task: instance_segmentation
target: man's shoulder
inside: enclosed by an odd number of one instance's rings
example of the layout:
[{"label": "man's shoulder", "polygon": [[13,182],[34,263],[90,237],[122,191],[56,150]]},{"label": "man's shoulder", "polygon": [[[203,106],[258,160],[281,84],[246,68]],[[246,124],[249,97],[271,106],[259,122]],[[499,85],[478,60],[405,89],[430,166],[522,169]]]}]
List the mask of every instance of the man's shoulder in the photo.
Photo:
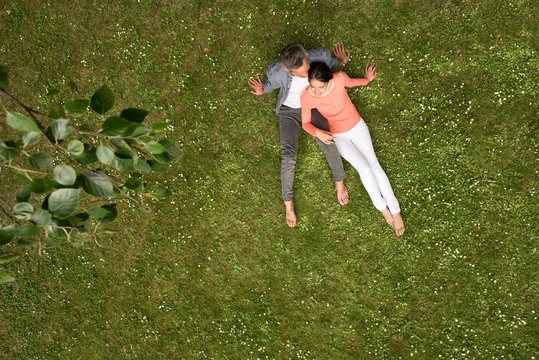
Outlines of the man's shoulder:
[{"label": "man's shoulder", "polygon": [[309,59],[315,59],[318,61],[323,59],[327,59],[331,58],[331,54],[328,48],[323,47],[321,48],[311,49],[307,51],[309,55]]},{"label": "man's shoulder", "polygon": [[267,76],[270,77],[275,77],[281,75],[282,75],[282,73],[286,71],[285,69],[279,60],[278,60],[269,65],[269,66],[267,70]]}]

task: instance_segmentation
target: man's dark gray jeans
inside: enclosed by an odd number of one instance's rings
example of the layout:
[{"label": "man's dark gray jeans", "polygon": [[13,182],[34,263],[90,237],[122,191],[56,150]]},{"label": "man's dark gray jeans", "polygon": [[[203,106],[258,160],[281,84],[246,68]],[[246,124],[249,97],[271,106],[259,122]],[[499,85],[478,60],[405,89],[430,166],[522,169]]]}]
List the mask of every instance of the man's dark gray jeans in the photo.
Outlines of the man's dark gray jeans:
[{"label": "man's dark gray jeans", "polygon": [[[283,105],[280,110],[279,114],[280,122],[280,135],[282,155],[281,158],[281,172],[282,194],[284,201],[289,201],[293,199],[293,184],[298,148],[298,139],[302,130],[301,119],[301,109],[295,109]],[[316,138],[318,144],[323,151],[330,167],[335,181],[338,182],[345,180],[345,174],[341,157],[335,145],[336,144],[325,144]],[[312,117],[312,121],[317,127],[329,130],[326,119],[315,109],[313,109]]]}]

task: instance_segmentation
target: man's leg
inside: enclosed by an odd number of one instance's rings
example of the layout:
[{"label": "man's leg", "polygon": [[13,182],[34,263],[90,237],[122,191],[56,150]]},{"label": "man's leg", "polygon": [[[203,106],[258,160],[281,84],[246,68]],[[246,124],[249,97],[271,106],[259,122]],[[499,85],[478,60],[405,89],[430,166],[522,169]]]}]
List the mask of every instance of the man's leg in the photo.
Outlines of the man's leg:
[{"label": "man's leg", "polygon": [[281,156],[281,174],[282,194],[285,205],[287,224],[291,227],[296,226],[296,217],[293,205],[293,184],[298,148],[298,140],[301,130],[301,110],[282,106],[279,113],[280,122],[280,135],[282,155]]},{"label": "man's leg", "polygon": [[[345,174],[341,157],[335,144],[326,144],[316,138],[318,144],[324,153],[330,167],[331,168],[336,186],[338,200],[341,205],[347,204],[349,197],[348,192],[344,184]],[[312,124],[321,129],[329,131],[329,127],[327,119],[322,116],[317,109],[312,109]]]}]

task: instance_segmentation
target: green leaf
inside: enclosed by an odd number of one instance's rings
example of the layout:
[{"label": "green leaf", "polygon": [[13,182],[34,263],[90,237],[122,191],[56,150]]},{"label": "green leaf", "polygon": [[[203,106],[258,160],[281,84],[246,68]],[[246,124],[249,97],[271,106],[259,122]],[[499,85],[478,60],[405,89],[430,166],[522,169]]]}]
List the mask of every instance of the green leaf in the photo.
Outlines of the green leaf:
[{"label": "green leaf", "polygon": [[45,244],[51,246],[58,247],[58,245],[52,240],[48,237],[45,237],[44,240]]},{"label": "green leaf", "polygon": [[36,169],[41,170],[48,170],[52,169],[53,165],[53,160],[51,156],[49,154],[45,153],[36,153],[31,155],[28,159],[31,166]]},{"label": "green leaf", "polygon": [[9,162],[14,159],[18,156],[20,155],[20,150],[17,149],[17,145],[15,142],[11,141],[4,141],[0,139],[0,157]]},{"label": "green leaf", "polygon": [[110,204],[106,205],[103,205],[102,207],[110,212],[109,214],[102,218],[101,217],[101,222],[104,223],[109,223],[116,219],[118,213],[116,209],[116,204]]},{"label": "green leaf", "polygon": [[125,148],[129,149],[130,147],[124,139],[120,138],[110,138],[111,143],[118,149],[122,149]]},{"label": "green leaf", "polygon": [[149,129],[136,123],[131,123],[131,125],[125,130],[124,135],[125,136],[129,136],[137,138],[147,133],[148,133]]},{"label": "green leaf", "polygon": [[134,169],[134,161],[131,159],[125,159],[117,157],[115,157],[115,158],[112,165],[116,170],[121,171],[130,171]]},{"label": "green leaf", "polygon": [[25,185],[20,189],[19,190],[16,196],[16,200],[19,202],[27,202],[29,199],[31,194],[30,187],[29,185]]},{"label": "green leaf", "polygon": [[9,72],[9,67],[4,65],[0,65],[0,89],[6,91],[8,90],[9,86],[8,74]]},{"label": "green leaf", "polygon": [[100,219],[106,216],[111,213],[111,211],[102,207],[93,207],[88,210],[88,214],[93,218],[98,219]]},{"label": "green leaf", "polygon": [[71,186],[75,184],[76,178],[76,173],[74,169],[67,165],[61,164],[54,167],[53,174],[53,179],[59,184],[65,186]]},{"label": "green leaf", "polygon": [[47,225],[51,223],[52,217],[52,216],[48,211],[41,208],[36,208],[32,216],[29,220],[36,225],[41,226]]},{"label": "green leaf", "polygon": [[139,160],[135,163],[135,168],[140,171],[143,172],[147,173],[151,171],[151,168],[149,164],[145,161],[141,159],[137,159]]},{"label": "green leaf", "polygon": [[25,115],[17,112],[8,112],[6,121],[9,126],[18,130],[28,132],[40,132],[38,127],[32,119]]},{"label": "green leaf", "polygon": [[42,203],[42,204],[41,208],[45,210],[48,210],[48,200],[50,196],[50,194],[48,194],[44,199]]},{"label": "green leaf", "polygon": [[73,189],[65,188],[53,191],[50,196],[48,202],[48,208],[51,213],[56,217],[62,219],[67,217],[73,213],[77,206],[79,197],[79,189]]},{"label": "green leaf", "polygon": [[154,155],[154,156],[157,161],[164,162],[170,162],[175,160],[181,153],[180,149],[177,146],[177,145],[168,140],[164,139],[157,142],[160,144],[165,147],[167,151],[161,154],[158,154]]},{"label": "green leaf", "polygon": [[23,135],[23,142],[26,146],[34,144],[38,142],[40,138],[41,134],[42,133],[36,132],[25,132]]},{"label": "green leaf", "polygon": [[29,184],[29,188],[31,192],[38,193],[44,193],[49,191],[53,188],[53,184],[50,178],[49,177],[45,177],[43,178],[35,179]]},{"label": "green leaf", "polygon": [[4,283],[11,282],[15,280],[15,278],[9,275],[6,271],[2,270],[0,270],[0,283]]},{"label": "green leaf", "polygon": [[106,165],[112,165],[115,156],[113,151],[108,147],[103,145],[99,145],[97,148],[96,153],[97,157],[101,163],[105,164]]},{"label": "green leaf", "polygon": [[70,124],[70,120],[61,118],[53,121],[53,124],[51,125],[51,129],[53,137],[57,140],[63,140],[69,137],[73,134],[74,130],[72,126]]},{"label": "green leaf", "polygon": [[79,155],[72,155],[74,159],[78,162],[83,165],[88,165],[93,163],[97,161],[96,151],[95,147],[90,149],[90,147],[88,144],[84,144],[84,151]]},{"label": "green leaf", "polygon": [[34,207],[30,204],[26,202],[22,202],[18,203],[13,206],[13,210],[15,218],[19,220],[29,220],[32,215],[34,211]]},{"label": "green leaf", "polygon": [[79,224],[80,223],[88,219],[91,216],[87,213],[79,213],[77,214],[72,216],[68,219],[74,226],[78,226]]},{"label": "green leaf", "polygon": [[129,121],[119,117],[112,116],[112,117],[107,118],[103,124],[103,134],[110,136],[120,136],[125,135],[127,131],[130,127],[132,125]]},{"label": "green leaf", "polygon": [[91,99],[90,105],[93,110],[98,113],[102,115],[106,113],[107,111],[111,109],[114,104],[114,95],[111,89],[105,84],[98,89],[94,94]]},{"label": "green leaf", "polygon": [[133,151],[129,149],[117,149],[115,152],[115,156],[124,159],[129,159],[136,160],[138,157],[138,155]]},{"label": "green leaf", "polygon": [[157,172],[165,172],[169,170],[169,165],[165,163],[162,163],[157,161],[151,160],[149,160],[147,161],[150,166],[151,170]]},{"label": "green leaf", "polygon": [[21,174],[17,173],[15,176],[20,180],[24,182],[26,184],[30,184],[32,180],[27,178],[27,177]]},{"label": "green leaf", "polygon": [[68,234],[71,233],[71,229],[64,229],[60,227],[70,227],[73,225],[68,220],[64,219],[59,219],[53,218],[49,225],[47,226],[47,230],[49,237],[58,238],[62,239],[67,238],[66,232],[66,230]]},{"label": "green leaf", "polygon": [[172,193],[170,189],[166,188],[167,189],[162,189],[156,192],[155,195],[161,198],[165,198],[171,195],[172,195]]},{"label": "green leaf", "polygon": [[134,169],[135,162],[138,158],[137,154],[132,151],[128,149],[118,149],[115,153],[115,157],[113,163],[113,167],[120,171],[129,171]]},{"label": "green leaf", "polygon": [[165,130],[168,125],[164,122],[157,122],[152,125],[152,130],[157,131],[155,132],[160,132]]},{"label": "green leaf", "polygon": [[12,240],[15,235],[16,229],[14,225],[8,225],[10,226],[2,227],[0,225],[0,245],[4,245],[8,243]]},{"label": "green leaf", "polygon": [[142,180],[139,178],[135,177],[131,177],[122,185],[129,189],[134,190],[138,192],[143,191],[143,187]]},{"label": "green leaf", "polygon": [[81,141],[77,140],[73,140],[69,142],[68,146],[68,150],[72,156],[78,156],[82,154],[85,148],[85,146]]},{"label": "green leaf", "polygon": [[145,149],[149,152],[153,154],[161,154],[165,152],[167,152],[167,150],[164,146],[157,142],[149,142],[145,144],[144,145]]},{"label": "green leaf", "polygon": [[36,246],[41,242],[37,240],[21,239],[17,241],[20,245],[29,246],[31,247]]},{"label": "green leaf", "polygon": [[82,174],[82,181],[84,190],[89,194],[98,197],[110,197],[114,195],[112,183],[106,174],[102,172],[91,172],[87,171]]},{"label": "green leaf", "polygon": [[84,114],[87,110],[89,103],[90,102],[86,99],[74,99],[67,101],[65,105],[65,109],[67,113],[68,116],[76,118],[79,117]]},{"label": "green leaf", "polygon": [[143,122],[145,118],[148,113],[147,111],[140,109],[133,108],[129,108],[123,110],[120,115],[123,118],[129,121],[139,123]]},{"label": "green leaf", "polygon": [[32,224],[26,224],[21,226],[16,229],[16,236],[21,237],[30,237],[35,236],[40,234],[42,230],[42,228]]},{"label": "green leaf", "polygon": [[11,262],[19,258],[21,256],[16,254],[14,255],[5,255],[0,257],[0,264],[3,264]]},{"label": "green leaf", "polygon": [[56,119],[57,119],[61,118],[65,116],[65,112],[63,107],[59,107],[61,108],[54,109],[50,111],[48,115],[53,118]]}]

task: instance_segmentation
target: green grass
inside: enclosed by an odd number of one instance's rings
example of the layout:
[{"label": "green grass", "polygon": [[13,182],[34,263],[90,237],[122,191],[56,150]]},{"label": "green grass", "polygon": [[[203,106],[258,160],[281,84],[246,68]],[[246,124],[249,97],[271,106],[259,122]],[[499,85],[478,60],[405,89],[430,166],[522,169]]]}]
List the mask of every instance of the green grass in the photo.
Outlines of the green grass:
[{"label": "green grass", "polygon": [[[538,356],[537,289],[537,175],[538,7],[534,1],[199,1],[21,1],[0,3],[0,63],[10,65],[12,93],[45,111],[72,97],[88,97],[105,81],[116,94],[115,110],[131,105],[151,110],[150,121],[167,121],[171,127],[165,133],[179,144],[184,154],[168,173],[149,176],[148,187],[171,186],[173,197],[152,203],[152,217],[141,213],[126,201],[119,203],[118,234],[102,241],[119,249],[115,252],[84,251],[66,246],[46,250],[41,257],[31,248],[21,260],[4,266],[18,281],[0,287],[0,359],[121,359],[436,359],[534,359]],[[250,76],[262,76],[286,43],[299,42],[308,47],[329,47],[341,40],[354,57],[343,69],[351,76],[361,77],[367,61],[378,63],[378,78],[366,87],[348,92],[369,126],[376,151],[400,202],[407,231],[398,239],[371,204],[356,171],[346,163],[350,205],[338,206],[330,170],[313,138],[302,133],[295,181],[295,197],[298,225],[293,229],[286,227],[280,192],[280,159],[278,117],[274,114],[276,95],[252,96],[246,82]],[[12,205],[12,194],[19,185],[3,166],[0,175],[2,201]],[[75,80],[79,92],[72,92],[66,83]],[[56,96],[45,96],[50,89],[60,90]],[[9,129],[0,121],[2,134]],[[7,246],[0,254],[17,249]]]}]

